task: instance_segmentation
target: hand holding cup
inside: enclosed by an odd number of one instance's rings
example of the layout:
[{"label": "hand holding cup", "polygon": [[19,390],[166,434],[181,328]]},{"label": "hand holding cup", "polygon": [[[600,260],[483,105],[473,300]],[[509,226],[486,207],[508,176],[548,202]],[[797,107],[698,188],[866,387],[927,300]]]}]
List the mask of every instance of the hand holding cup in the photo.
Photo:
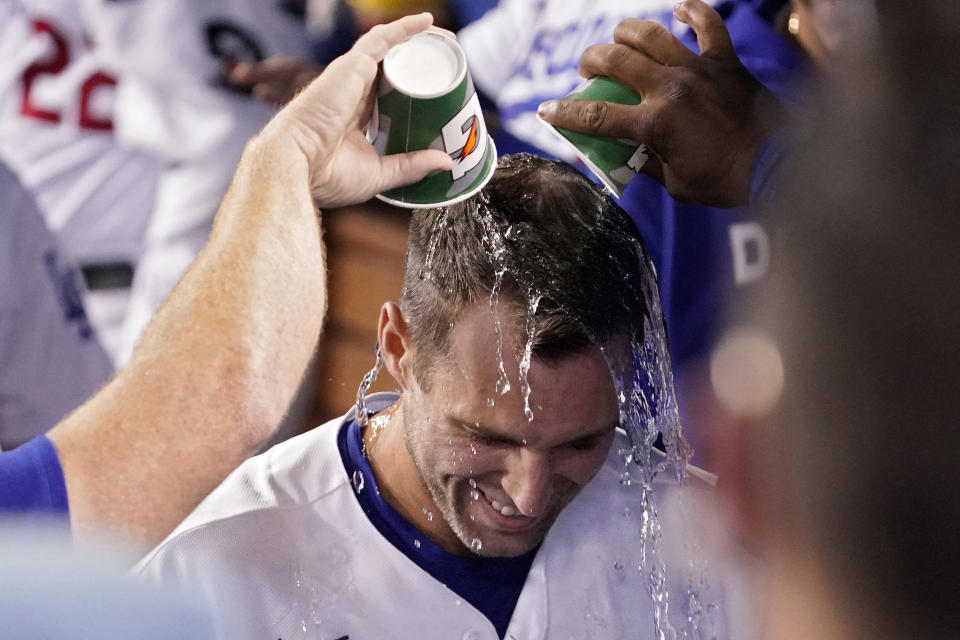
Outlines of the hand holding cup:
[{"label": "hand holding cup", "polygon": [[333,207],[362,202],[384,191],[415,182],[432,173],[451,169],[453,163],[449,155],[441,150],[433,149],[383,156],[379,156],[365,135],[373,108],[378,66],[390,49],[411,36],[427,30],[433,22],[431,14],[419,14],[375,27],[357,41],[350,51],[335,60],[267,125],[259,136],[259,144],[276,148],[285,154],[300,154],[307,162],[311,192],[319,207]]},{"label": "hand holding cup", "polygon": [[580,132],[643,143],[649,156],[639,170],[660,181],[677,200],[723,207],[747,204],[754,158],[761,142],[784,125],[788,115],[778,100],[749,73],[738,58],[725,25],[715,10],[700,0],[685,0],[676,5],[674,15],[682,22],[690,25],[696,33],[701,53],[697,56],[660,24],[636,19],[622,21],[615,30],[614,43],[589,47],[580,58],[580,74],[586,77],[607,76],[640,93],[643,102],[632,105],[592,100],[557,100],[542,104],[538,115],[550,124]]}]

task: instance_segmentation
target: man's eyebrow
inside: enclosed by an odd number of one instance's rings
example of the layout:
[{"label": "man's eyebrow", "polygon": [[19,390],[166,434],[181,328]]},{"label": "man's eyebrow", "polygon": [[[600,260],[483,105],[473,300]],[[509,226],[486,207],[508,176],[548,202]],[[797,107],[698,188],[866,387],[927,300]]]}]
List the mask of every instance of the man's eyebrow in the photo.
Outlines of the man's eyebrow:
[{"label": "man's eyebrow", "polygon": [[[520,446],[524,446],[525,442],[520,441],[511,436],[503,434],[492,428],[481,424],[477,421],[472,423],[454,416],[450,417],[466,430],[477,436],[496,441],[513,444]],[[588,433],[577,436],[554,446],[564,446],[583,441],[588,441],[601,438],[613,431],[619,426],[619,419],[609,425]]]},{"label": "man's eyebrow", "polygon": [[619,419],[611,424],[589,433],[578,436],[558,445],[559,446],[569,445],[574,443],[599,439],[614,431],[620,424]]}]

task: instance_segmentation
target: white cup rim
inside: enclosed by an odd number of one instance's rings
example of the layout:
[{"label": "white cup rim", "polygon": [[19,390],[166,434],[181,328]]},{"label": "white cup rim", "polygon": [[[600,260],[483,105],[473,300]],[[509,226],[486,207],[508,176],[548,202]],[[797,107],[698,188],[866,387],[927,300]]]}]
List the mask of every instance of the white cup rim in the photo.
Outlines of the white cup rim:
[{"label": "white cup rim", "polygon": [[[459,44],[455,39],[443,33],[435,31],[426,31],[411,36],[389,50],[384,58],[383,67],[383,72],[390,85],[403,94],[416,99],[432,99],[447,95],[463,82],[467,72],[466,56]],[[415,38],[432,37],[440,40],[453,51],[457,58],[458,67],[455,79],[442,89],[435,92],[418,92],[401,89],[392,77],[388,69],[391,56],[398,47]]]}]

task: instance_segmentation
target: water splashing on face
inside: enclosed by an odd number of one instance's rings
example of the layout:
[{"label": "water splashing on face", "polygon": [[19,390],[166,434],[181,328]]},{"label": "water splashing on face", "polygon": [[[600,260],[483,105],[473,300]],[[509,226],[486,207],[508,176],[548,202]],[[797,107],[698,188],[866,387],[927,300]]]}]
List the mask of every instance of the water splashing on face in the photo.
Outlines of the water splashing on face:
[{"label": "water splashing on face", "polygon": [[[510,206],[537,207],[540,196],[515,198],[508,206],[482,192],[476,200],[476,219],[490,264],[487,279],[497,357],[497,379],[486,406],[494,407],[494,397],[508,393],[512,388],[504,364],[504,323],[516,317],[526,341],[508,345],[506,355],[515,354],[520,368],[517,383],[528,422],[535,417],[530,404],[531,390],[528,377],[533,358],[540,355],[540,344],[535,350],[532,337],[546,325],[538,324],[540,316],[578,323],[588,339],[601,348],[613,378],[621,426],[627,432],[630,446],[622,449],[618,491],[630,492],[633,509],[617,507],[618,522],[627,522],[638,538],[636,547],[626,549],[611,563],[620,575],[641,579],[654,610],[655,638],[666,640],[678,636],[669,618],[671,604],[654,479],[667,471],[682,485],[691,451],[681,430],[661,307],[653,267],[629,220],[630,230],[612,218],[608,204],[586,206],[568,214],[587,231],[568,252],[570,235],[553,230],[550,216],[532,228],[525,222],[506,222],[527,219],[523,214],[510,213]],[[690,590],[673,594],[674,610],[684,612],[683,595],[689,611],[700,611],[700,587],[690,571]],[[430,279],[439,241],[432,237],[426,244],[424,273]],[[443,230],[454,210],[451,206],[430,223],[435,233]],[[599,296],[601,274],[603,281],[618,284]],[[577,273],[597,274],[595,282],[585,282]],[[469,548],[476,553],[481,549],[481,541],[474,538]],[[666,457],[654,452],[658,440],[666,450]],[[684,632],[684,637],[698,637],[694,625]],[[598,301],[595,306],[576,304],[577,299]],[[572,296],[564,295],[575,280],[579,283]],[[473,500],[479,497],[475,482],[471,482]],[[634,260],[644,263],[637,278]],[[636,567],[637,573],[623,571],[625,566]],[[595,334],[585,326],[598,327]],[[553,252],[554,238],[559,249]]]},{"label": "water splashing on face", "polygon": [[526,341],[523,354],[519,366],[519,383],[524,402],[524,411],[528,421],[533,421],[534,415],[530,407],[529,401],[531,390],[528,380],[528,375],[531,364],[533,345],[533,338],[535,327],[535,316],[543,295],[530,295],[528,304],[526,326]]},{"label": "water splashing on face", "polygon": [[500,318],[500,292],[507,269],[506,262],[507,253],[503,236],[498,230],[485,195],[481,192],[478,202],[478,213],[479,219],[484,229],[484,243],[488,247],[489,255],[495,267],[495,278],[490,294],[489,303],[494,321],[494,326],[497,344],[497,360],[499,364],[499,376],[496,386],[496,393],[504,395],[510,391],[511,386],[504,367],[503,358],[503,331]]}]

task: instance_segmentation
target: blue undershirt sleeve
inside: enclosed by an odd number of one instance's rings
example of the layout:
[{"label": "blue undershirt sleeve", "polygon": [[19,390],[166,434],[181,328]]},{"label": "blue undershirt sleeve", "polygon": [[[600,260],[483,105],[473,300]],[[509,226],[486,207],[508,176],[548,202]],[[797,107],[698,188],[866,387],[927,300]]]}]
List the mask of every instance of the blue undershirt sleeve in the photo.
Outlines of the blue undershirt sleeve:
[{"label": "blue undershirt sleeve", "polygon": [[63,472],[57,452],[52,442],[43,434],[12,450],[0,454],[0,512],[27,513],[68,514],[67,494]]}]

